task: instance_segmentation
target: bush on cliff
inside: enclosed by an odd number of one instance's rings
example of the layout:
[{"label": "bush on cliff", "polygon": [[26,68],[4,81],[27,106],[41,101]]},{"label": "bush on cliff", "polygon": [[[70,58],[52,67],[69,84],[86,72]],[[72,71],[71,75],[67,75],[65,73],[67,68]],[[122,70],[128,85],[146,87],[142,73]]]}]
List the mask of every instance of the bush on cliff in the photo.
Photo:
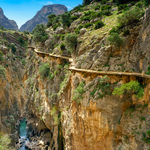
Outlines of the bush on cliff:
[{"label": "bush on cliff", "polygon": [[101,21],[99,21],[95,23],[95,27],[94,28],[95,30],[100,28],[104,26],[105,24]]},{"label": "bush on cliff", "polygon": [[133,9],[129,10],[125,12],[124,13],[123,15],[118,17],[118,22],[120,27],[131,25],[134,25],[134,23],[138,22],[141,16],[141,14],[142,14],[140,9],[136,7]]},{"label": "bush on cliff", "polygon": [[113,95],[118,95],[119,96],[125,94],[132,94],[133,96],[133,94],[138,98],[142,98],[144,95],[144,89],[143,89],[138,81],[131,81],[128,83],[123,84],[119,87],[116,87],[113,92]]},{"label": "bush on cliff", "polygon": [[64,27],[69,27],[71,24],[71,14],[68,12],[67,12],[61,15],[61,21]]},{"label": "bush on cliff", "polygon": [[9,146],[9,145],[11,141],[8,135],[4,135],[0,134],[0,150],[15,150],[13,148]]},{"label": "bush on cliff", "polygon": [[82,96],[84,92],[84,88],[85,84],[84,82],[80,82],[80,83],[76,89],[74,90],[73,95],[73,100],[79,102],[83,99],[83,96]]},{"label": "bush on cliff", "polygon": [[36,42],[45,42],[48,38],[48,36],[45,32],[45,28],[43,24],[40,24],[36,25],[37,26],[33,29],[32,34],[33,32],[33,40]]},{"label": "bush on cliff", "polygon": [[75,50],[77,45],[77,35],[76,34],[72,34],[70,33],[66,35],[65,38],[65,44],[69,49],[69,50],[72,54]]},{"label": "bush on cliff", "polygon": [[1,50],[0,53],[0,61],[1,61],[5,60],[3,58],[3,54]]},{"label": "bush on cliff", "polygon": [[5,78],[6,73],[6,69],[1,65],[0,66],[0,77],[4,77]]},{"label": "bush on cliff", "polygon": [[51,14],[47,17],[48,19],[47,27],[48,27],[52,26],[52,22],[53,22],[56,16],[55,14]]},{"label": "bush on cliff", "polygon": [[50,69],[49,64],[50,63],[45,63],[39,66],[39,73],[42,78],[43,79],[44,79],[49,76]]},{"label": "bush on cliff", "polygon": [[108,36],[107,41],[109,41],[111,45],[114,45],[118,47],[122,45],[123,41],[123,40],[119,35],[117,32],[113,32]]}]

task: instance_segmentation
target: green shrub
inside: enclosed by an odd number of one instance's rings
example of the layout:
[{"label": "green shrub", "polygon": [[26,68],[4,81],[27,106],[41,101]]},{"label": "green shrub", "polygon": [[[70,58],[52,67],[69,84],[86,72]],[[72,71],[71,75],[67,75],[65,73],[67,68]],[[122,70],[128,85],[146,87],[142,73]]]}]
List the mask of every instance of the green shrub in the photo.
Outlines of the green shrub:
[{"label": "green shrub", "polygon": [[145,74],[150,75],[150,66],[149,68],[148,66],[147,71]]},{"label": "green shrub", "polygon": [[14,150],[14,148],[10,147],[11,140],[8,135],[4,135],[0,134],[0,150]]},{"label": "green shrub", "polygon": [[5,79],[6,74],[6,70],[1,64],[0,67],[0,77],[4,77]]},{"label": "green shrub", "polygon": [[81,19],[81,21],[90,21],[91,19],[91,17],[89,16],[82,16]]},{"label": "green shrub", "polygon": [[73,95],[73,100],[79,102],[83,99],[83,96],[82,96],[84,92],[84,88],[85,84],[84,82],[80,82],[80,83],[76,89],[74,90]]},{"label": "green shrub", "polygon": [[42,78],[43,79],[44,79],[49,76],[50,69],[49,64],[50,63],[45,63],[39,66],[39,73]]},{"label": "green shrub", "polygon": [[64,40],[65,36],[66,35],[61,35],[61,40]]},{"label": "green shrub", "polygon": [[64,27],[67,27],[65,26],[69,27],[71,24],[70,17],[71,19],[71,14],[68,12],[67,12],[61,15],[61,21]]},{"label": "green shrub", "polygon": [[93,0],[83,0],[83,5],[87,5],[91,3],[90,2]]},{"label": "green shrub", "polygon": [[47,17],[48,19],[47,27],[53,26],[52,25],[53,20],[57,17],[56,16],[55,14],[51,14]]},{"label": "green shrub", "polygon": [[148,6],[150,3],[150,1],[148,0],[143,0],[145,6]]},{"label": "green shrub", "polygon": [[44,25],[43,24],[40,24],[36,25],[37,26],[33,29],[32,34],[33,32],[33,40],[36,42],[45,42],[48,38],[48,34],[46,34]]},{"label": "green shrub", "polygon": [[88,23],[84,25],[84,28],[87,28],[93,26],[93,23]]},{"label": "green shrub", "polygon": [[115,33],[119,33],[119,30],[117,28],[113,27],[109,32],[109,36],[111,33],[117,32]]},{"label": "green shrub", "polygon": [[83,28],[83,25],[79,25],[78,28],[79,29]]},{"label": "green shrub", "polygon": [[22,45],[24,42],[24,40],[21,36],[17,38],[17,42],[18,40]]},{"label": "green shrub", "polygon": [[112,45],[114,45],[118,47],[122,45],[123,41],[123,40],[119,35],[118,33],[112,32],[107,39],[110,43]]},{"label": "green shrub", "polygon": [[90,94],[93,98],[94,96],[94,95],[97,91],[99,96],[98,98],[97,96],[97,100],[99,98],[102,98],[106,96],[107,95],[111,95],[112,93],[110,82],[110,78],[109,78],[106,76],[102,77],[99,81],[99,83],[95,88]]},{"label": "green shrub", "polygon": [[79,34],[80,32],[80,28],[81,30],[84,26],[83,25],[79,25],[75,30],[75,33]]},{"label": "green shrub", "polygon": [[66,35],[65,38],[65,44],[69,49],[69,50],[72,54],[75,50],[77,45],[77,35],[76,34],[72,34],[70,33]]},{"label": "green shrub", "polygon": [[54,32],[58,26],[59,28],[59,25],[54,25],[53,28]]},{"label": "green shrub", "polygon": [[95,23],[95,25],[94,29],[98,29],[104,26],[104,23],[101,21],[99,21]]},{"label": "green shrub", "polygon": [[30,32],[28,31],[23,31],[23,34],[28,34],[29,36]]},{"label": "green shrub", "polygon": [[150,137],[150,130],[149,130],[146,132],[149,137]]},{"label": "green shrub", "polygon": [[103,14],[100,10],[100,12],[92,12],[90,16],[91,16],[91,19],[96,19],[94,18],[102,17],[102,13]]},{"label": "green shrub", "polygon": [[90,13],[93,13],[93,11],[86,11],[88,12],[84,12],[84,16],[88,16],[92,14]]},{"label": "green shrub", "polygon": [[63,52],[65,49],[65,44],[63,43],[61,43],[60,48]]},{"label": "green shrub", "polygon": [[142,98],[144,95],[144,89],[143,89],[138,81],[131,81],[128,83],[122,84],[121,86],[114,89],[113,94],[114,95],[118,95],[119,96],[125,94],[130,94],[128,93],[133,94],[138,98]]},{"label": "green shrub", "polygon": [[54,74],[50,72],[49,75],[49,79],[52,80],[53,79],[55,75]]},{"label": "green shrub", "polygon": [[101,10],[110,10],[111,8],[111,6],[109,5],[102,5],[101,8]]},{"label": "green shrub", "polygon": [[123,10],[129,9],[128,5],[126,4],[120,4],[118,7],[118,11]]},{"label": "green shrub", "polygon": [[71,21],[77,20],[79,18],[76,16],[71,16]]},{"label": "green shrub", "polygon": [[134,23],[138,22],[141,16],[141,10],[139,8],[135,7],[134,9],[129,10],[125,12],[124,13],[122,16],[118,17],[118,22],[120,26],[121,27],[129,25],[133,25]]},{"label": "green shrub", "polygon": [[3,61],[4,60],[2,51],[0,51],[0,61]]},{"label": "green shrub", "polygon": [[104,15],[108,16],[112,15],[110,10],[105,10],[101,13]]},{"label": "green shrub", "polygon": [[9,46],[11,49],[13,54],[16,52],[16,48],[14,44],[10,44]]},{"label": "green shrub", "polygon": [[60,15],[59,15],[55,17],[52,22],[52,25],[60,24]]},{"label": "green shrub", "polygon": [[61,35],[57,34],[53,34],[53,36],[54,40],[59,41],[61,37]]},{"label": "green shrub", "polygon": [[128,30],[124,30],[123,33],[124,37],[125,36],[130,34],[130,31]]}]

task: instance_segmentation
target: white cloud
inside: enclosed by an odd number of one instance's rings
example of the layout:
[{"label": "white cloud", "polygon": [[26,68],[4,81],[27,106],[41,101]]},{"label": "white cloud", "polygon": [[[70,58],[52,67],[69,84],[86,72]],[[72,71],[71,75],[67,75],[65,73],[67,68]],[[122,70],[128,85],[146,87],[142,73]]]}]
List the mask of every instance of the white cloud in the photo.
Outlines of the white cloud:
[{"label": "white cloud", "polygon": [[48,4],[55,4],[51,1],[50,1],[48,2],[46,3]]},{"label": "white cloud", "polygon": [[55,4],[51,1],[42,1],[44,2],[39,2],[39,4],[46,5]]},{"label": "white cloud", "polygon": [[74,8],[70,6],[65,6],[70,10]]}]

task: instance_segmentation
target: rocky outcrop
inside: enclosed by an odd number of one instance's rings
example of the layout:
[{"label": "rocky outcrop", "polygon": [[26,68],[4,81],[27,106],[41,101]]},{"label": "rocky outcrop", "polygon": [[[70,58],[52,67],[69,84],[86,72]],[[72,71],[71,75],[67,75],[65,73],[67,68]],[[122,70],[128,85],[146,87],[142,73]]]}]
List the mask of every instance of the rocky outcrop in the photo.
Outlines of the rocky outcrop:
[{"label": "rocky outcrop", "polygon": [[43,6],[43,8],[39,11],[37,13],[32,19],[28,21],[23,25],[21,26],[20,30],[23,31],[29,31],[31,32],[37,24],[42,24],[46,25],[48,21],[47,17],[51,14],[60,15],[66,12],[67,10],[67,9],[64,5],[56,4],[52,4],[54,5],[49,5]]},{"label": "rocky outcrop", "polygon": [[[130,150],[132,149],[139,150],[143,149],[148,150],[149,148],[149,116],[149,87],[150,89],[149,80],[141,77],[117,75],[107,75],[109,76],[98,75],[91,72],[76,72],[68,73],[64,66],[65,61],[61,58],[50,57],[47,55],[38,54],[30,48],[28,52],[27,62],[28,63],[26,67],[28,78],[27,82],[28,108],[28,120],[33,120],[30,126],[32,130],[32,136],[38,141],[37,134],[42,139],[42,134],[47,131],[51,135],[49,143],[44,145],[51,149],[61,149],[62,146],[66,150],[95,150],[99,149],[106,150]],[[107,42],[105,37],[97,38],[94,34],[92,41],[87,45],[86,49],[82,49],[83,45],[79,42],[76,51],[76,55],[74,61],[71,65],[75,65],[76,68],[109,71],[130,71],[138,72],[147,71],[143,69],[149,67],[149,43],[148,45],[149,34],[145,34],[149,32],[149,24],[145,25],[145,21],[135,26],[130,32],[131,34],[124,38],[125,44],[121,47],[110,46]],[[140,99],[136,98],[133,94],[128,93],[121,96],[114,96],[112,93],[115,87],[119,86],[123,83],[126,83],[132,80],[138,80],[144,89],[144,97]],[[50,73],[48,77],[43,79],[39,73],[39,69],[42,64],[48,63]],[[86,40],[90,32],[87,30],[78,36],[78,41]],[[46,41],[44,46],[50,47],[50,42],[53,37],[51,32],[50,38]],[[148,9],[146,12],[145,20],[149,21]],[[61,54],[55,51],[54,53]]]},{"label": "rocky outcrop", "polygon": [[[16,37],[12,34],[10,37],[9,34],[4,32],[1,32],[0,36],[0,40],[2,43],[1,47],[0,45],[0,50],[3,54],[3,60],[0,60],[0,65],[2,65],[6,70],[6,77],[0,76],[0,132],[4,134],[8,134],[9,136],[12,140],[11,144],[14,148],[16,143],[17,145],[19,138],[19,126],[20,122],[19,121],[22,116],[23,118],[24,112],[24,107],[27,99],[26,98],[26,93],[25,91],[23,82],[24,78],[24,68],[25,52],[23,47],[22,46],[17,43],[20,47],[22,47],[21,49],[16,47],[16,53],[12,53],[11,49],[10,49],[9,45],[12,44],[11,41],[14,41],[14,46]],[[9,39],[7,42],[7,39],[8,35]]]},{"label": "rocky outcrop", "polygon": [[13,29],[18,30],[18,28],[17,24],[14,20],[10,20],[5,16],[3,11],[1,7],[0,8],[0,26],[2,26],[7,29]]}]

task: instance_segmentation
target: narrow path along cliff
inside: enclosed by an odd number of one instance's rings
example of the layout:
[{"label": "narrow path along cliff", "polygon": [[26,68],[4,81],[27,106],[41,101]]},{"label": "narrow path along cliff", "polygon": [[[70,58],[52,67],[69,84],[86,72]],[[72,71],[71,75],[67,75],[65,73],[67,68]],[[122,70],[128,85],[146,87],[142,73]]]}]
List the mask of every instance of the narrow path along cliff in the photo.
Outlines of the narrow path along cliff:
[{"label": "narrow path along cliff", "polygon": [[[88,4],[79,6],[68,12],[59,16],[52,14],[48,17],[48,25],[37,25],[32,32],[16,32],[16,31],[0,29],[0,134],[0,147],[3,143],[7,138],[9,143],[5,145],[7,149],[12,149],[61,150],[150,150],[150,83],[150,23],[150,8],[146,8],[144,1],[132,2],[119,5],[112,1],[98,2],[94,1]],[[125,17],[132,15],[130,20]]]}]

